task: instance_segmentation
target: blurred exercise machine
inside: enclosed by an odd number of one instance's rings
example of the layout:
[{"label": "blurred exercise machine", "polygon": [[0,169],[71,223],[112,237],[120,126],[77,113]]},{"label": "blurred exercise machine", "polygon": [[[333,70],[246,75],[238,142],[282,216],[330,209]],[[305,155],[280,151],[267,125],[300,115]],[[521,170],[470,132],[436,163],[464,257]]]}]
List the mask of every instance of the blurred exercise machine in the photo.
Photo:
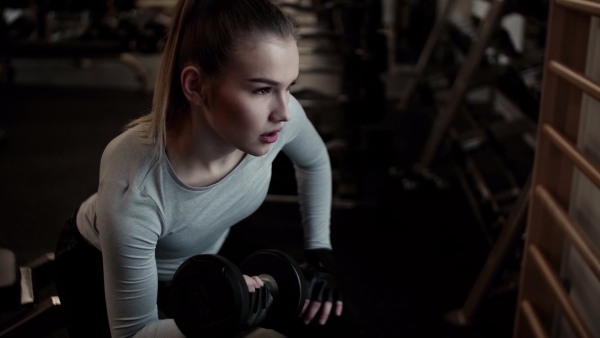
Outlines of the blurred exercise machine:
[{"label": "blurred exercise machine", "polygon": [[0,60],[0,78],[10,85],[15,79],[15,71],[11,64],[11,60],[17,58],[56,58],[76,60],[79,65],[85,64],[85,60],[100,59],[114,59],[126,65],[135,75],[143,91],[150,92],[152,88],[149,71],[138,59],[137,54],[144,53],[156,53],[160,52],[170,19],[168,9],[159,6],[149,7],[141,7],[136,4],[140,1],[126,0],[91,0],[83,1],[11,0],[0,3]]},{"label": "blurred exercise machine", "polygon": [[54,253],[47,253],[24,265],[20,265],[12,250],[0,247],[0,337],[5,338],[30,337],[39,337],[41,332],[50,333],[65,325],[60,301],[53,291],[52,286]]},{"label": "blurred exercise machine", "polygon": [[[442,73],[451,86],[429,94],[436,102],[430,131],[416,162],[404,170],[397,170],[396,178],[402,181],[406,190],[427,188],[444,189],[446,182],[433,168],[433,161],[449,150],[455,159],[459,182],[466,192],[478,221],[491,246],[499,233],[530,172],[533,158],[541,73],[543,58],[543,45],[528,47],[521,53],[516,50],[500,23],[503,18],[512,13],[527,13],[509,1],[491,1],[485,18],[462,24],[466,29],[450,22],[448,16],[457,0],[445,3],[418,60],[413,73],[399,99],[398,108],[403,111],[421,103],[411,101],[425,95],[419,93],[423,88],[431,90],[431,86],[424,85],[431,77],[439,78],[439,74],[427,75],[428,63],[441,40],[451,40],[453,45],[459,67],[456,72],[451,65]],[[539,12],[547,11],[547,7],[540,5]]]},{"label": "blurred exercise machine", "polygon": [[[419,105],[420,97],[435,97],[436,111],[431,115],[432,124],[430,132],[417,161],[404,171],[398,170],[397,179],[402,181],[406,191],[430,188],[444,189],[446,181],[434,172],[434,161],[446,151],[451,153],[455,172],[490,248],[489,256],[463,306],[447,314],[446,319],[455,325],[467,325],[473,322],[483,303],[495,294],[515,290],[523,252],[523,240],[531,190],[531,174],[535,144],[544,53],[545,34],[548,5],[545,1],[522,2],[495,0],[489,1],[489,7],[483,19],[472,17],[470,23],[460,25],[449,21],[449,15],[458,1],[443,2],[440,13],[421,52],[407,85],[399,98],[398,109],[403,111]],[[451,87],[426,95],[419,91],[432,89],[423,83],[440,76],[427,73],[433,55],[442,42],[450,41],[456,52],[451,58],[460,61],[458,69],[451,66],[442,71]],[[533,30],[536,36],[532,37],[537,42],[521,51],[515,49],[507,33],[501,26],[502,19],[513,13],[521,14],[531,25],[524,28]],[[478,92],[485,100],[475,99],[471,92]]]}]

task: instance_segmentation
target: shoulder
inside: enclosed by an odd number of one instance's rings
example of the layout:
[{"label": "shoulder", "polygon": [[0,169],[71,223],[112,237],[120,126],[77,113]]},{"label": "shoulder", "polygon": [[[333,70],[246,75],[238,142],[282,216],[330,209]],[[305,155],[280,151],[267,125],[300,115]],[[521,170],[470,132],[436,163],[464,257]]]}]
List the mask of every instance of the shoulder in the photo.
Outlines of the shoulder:
[{"label": "shoulder", "polygon": [[109,142],[102,155],[100,167],[100,172],[101,178],[117,180],[124,175],[129,176],[134,171],[151,167],[155,164],[156,160],[154,157],[155,143],[141,134],[146,126],[141,124],[126,130]]},{"label": "shoulder", "polygon": [[120,134],[111,140],[106,147],[103,155],[116,155],[124,152],[128,152],[139,150],[143,150],[147,148],[153,148],[154,144],[150,139],[144,137],[143,133],[146,127],[146,124],[140,124],[125,130]]}]

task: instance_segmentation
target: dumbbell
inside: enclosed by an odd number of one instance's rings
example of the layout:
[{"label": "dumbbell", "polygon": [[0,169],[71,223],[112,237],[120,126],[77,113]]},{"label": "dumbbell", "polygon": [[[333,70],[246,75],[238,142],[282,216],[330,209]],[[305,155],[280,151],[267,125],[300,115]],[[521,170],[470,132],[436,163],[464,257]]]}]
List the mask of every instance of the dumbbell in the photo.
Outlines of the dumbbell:
[{"label": "dumbbell", "polygon": [[[240,331],[260,324],[266,326],[288,318],[296,317],[300,312],[304,304],[306,286],[301,268],[289,255],[277,250],[264,250],[253,253],[244,260],[239,268],[226,258],[218,255],[196,255],[186,260],[175,272],[169,288],[169,310],[180,330],[188,337],[235,337]],[[258,276],[264,281],[265,286],[251,294],[243,275]],[[256,316],[257,307],[268,308],[262,313],[267,315]]]}]

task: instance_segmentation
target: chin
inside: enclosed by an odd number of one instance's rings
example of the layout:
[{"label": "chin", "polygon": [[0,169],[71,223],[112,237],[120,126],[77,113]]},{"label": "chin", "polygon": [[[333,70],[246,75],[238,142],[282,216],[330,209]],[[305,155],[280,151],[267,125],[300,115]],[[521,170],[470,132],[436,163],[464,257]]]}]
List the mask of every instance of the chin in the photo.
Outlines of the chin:
[{"label": "chin", "polygon": [[260,157],[266,155],[270,150],[270,145],[263,145],[263,146],[255,148],[250,149],[246,149],[245,152],[251,155],[256,157]]}]

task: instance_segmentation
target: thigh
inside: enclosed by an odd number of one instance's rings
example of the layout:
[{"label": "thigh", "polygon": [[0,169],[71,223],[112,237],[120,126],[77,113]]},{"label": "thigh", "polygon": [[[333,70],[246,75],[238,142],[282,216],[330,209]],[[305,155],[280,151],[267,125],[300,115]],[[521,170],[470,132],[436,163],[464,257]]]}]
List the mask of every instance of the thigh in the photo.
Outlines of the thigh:
[{"label": "thigh", "polygon": [[[289,338],[304,337],[345,337],[349,338],[360,337],[360,324],[358,314],[355,308],[349,302],[345,302],[342,314],[339,318],[332,313],[325,325],[320,325],[316,319],[307,325],[303,323],[301,318],[295,318],[285,322],[279,323],[272,328]],[[319,318],[319,312],[315,318]]]}]

